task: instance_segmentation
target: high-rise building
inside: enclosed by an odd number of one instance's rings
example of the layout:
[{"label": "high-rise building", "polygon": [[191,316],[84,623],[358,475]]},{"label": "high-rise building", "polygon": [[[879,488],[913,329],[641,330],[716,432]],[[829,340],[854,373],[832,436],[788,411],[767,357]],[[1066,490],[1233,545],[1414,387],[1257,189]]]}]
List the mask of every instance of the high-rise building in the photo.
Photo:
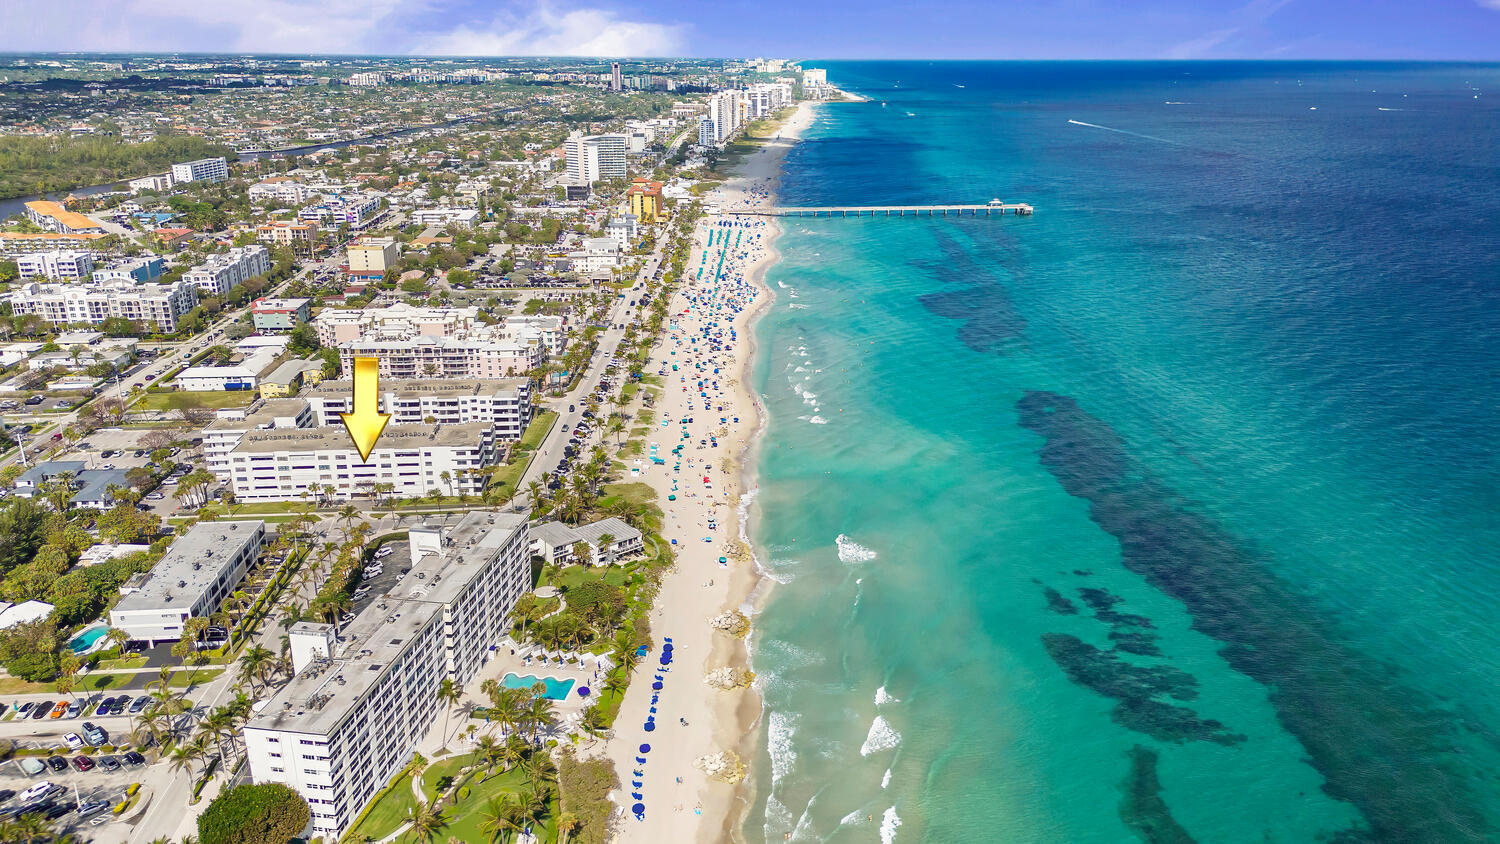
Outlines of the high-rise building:
[{"label": "high-rise building", "polygon": [[196,181],[204,181],[212,183],[222,182],[228,179],[229,173],[226,159],[222,157],[216,157],[176,164],[172,165],[171,176],[174,183],[180,183]]},{"label": "high-rise building", "polygon": [[623,85],[621,66],[619,62],[613,62],[611,68],[611,90],[617,92],[622,91]]},{"label": "high-rise building", "polygon": [[509,613],[531,580],[530,541],[527,518],[519,514],[473,511],[452,528],[420,527],[409,530],[411,569],[404,583],[378,599],[343,628],[303,622],[289,630],[294,675],[242,729],[253,781],[284,783],[300,793],[310,804],[312,832],[331,842],[344,832],[386,782],[410,760],[416,748],[437,721],[443,706],[435,692],[446,679],[460,689],[473,679],[510,628]]},{"label": "high-rise building", "polygon": [[567,157],[568,178],[576,184],[590,185],[598,181],[626,178],[628,142],[624,135],[616,134],[585,136],[575,130],[564,143]]}]

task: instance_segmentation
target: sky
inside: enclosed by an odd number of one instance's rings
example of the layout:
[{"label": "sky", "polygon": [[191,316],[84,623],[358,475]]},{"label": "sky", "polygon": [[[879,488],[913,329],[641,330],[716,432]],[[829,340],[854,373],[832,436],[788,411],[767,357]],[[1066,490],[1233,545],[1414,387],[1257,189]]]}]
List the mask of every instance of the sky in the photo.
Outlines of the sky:
[{"label": "sky", "polygon": [[1500,60],[1500,0],[939,0],[706,0],[641,0],[631,4],[597,0],[193,0],[0,0],[0,51],[55,51],[337,53],[498,56],[519,55],[622,57],[679,56],[718,57],[992,59],[1369,59]]}]

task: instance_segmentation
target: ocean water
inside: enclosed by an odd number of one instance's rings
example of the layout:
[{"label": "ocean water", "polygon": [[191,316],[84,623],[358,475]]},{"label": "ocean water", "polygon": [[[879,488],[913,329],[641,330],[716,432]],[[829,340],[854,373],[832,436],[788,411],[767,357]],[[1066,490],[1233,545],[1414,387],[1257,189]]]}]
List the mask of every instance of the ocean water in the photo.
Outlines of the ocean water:
[{"label": "ocean water", "polygon": [[757,799],[743,830],[748,841],[1095,842],[1487,841],[1500,839],[1500,399],[1500,67],[1470,65],[1233,63],[829,63],[829,76],[873,101],[828,106],[786,164],[785,204],[1027,201],[1034,218],[789,220],[770,279],[777,300],[758,326],[754,380],[770,411],[751,531],[775,587],[751,642],[768,712],[755,765]]}]

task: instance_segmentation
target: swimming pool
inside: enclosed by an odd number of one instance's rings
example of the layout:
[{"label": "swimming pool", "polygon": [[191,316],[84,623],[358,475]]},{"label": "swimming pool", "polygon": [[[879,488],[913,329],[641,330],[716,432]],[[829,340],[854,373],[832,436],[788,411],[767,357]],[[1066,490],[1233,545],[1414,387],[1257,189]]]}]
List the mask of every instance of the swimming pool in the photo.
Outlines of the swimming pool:
[{"label": "swimming pool", "polygon": [[100,625],[85,630],[69,642],[70,649],[76,654],[82,654],[87,652],[102,638],[108,633],[108,626]]},{"label": "swimming pool", "polygon": [[514,689],[530,689],[532,685],[540,680],[546,687],[544,697],[554,700],[565,700],[576,682],[572,679],[560,680],[552,677],[538,678],[532,675],[519,676],[512,673],[506,675],[502,680],[502,684],[505,688]]}]

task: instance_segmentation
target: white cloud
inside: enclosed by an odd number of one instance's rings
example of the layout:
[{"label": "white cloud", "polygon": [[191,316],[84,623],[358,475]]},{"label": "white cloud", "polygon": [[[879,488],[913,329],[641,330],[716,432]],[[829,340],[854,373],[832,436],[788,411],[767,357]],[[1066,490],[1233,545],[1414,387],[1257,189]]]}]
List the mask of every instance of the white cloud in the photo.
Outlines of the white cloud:
[{"label": "white cloud", "polygon": [[423,54],[631,56],[679,54],[686,42],[685,26],[628,20],[608,10],[575,7],[562,12],[547,3],[516,11],[486,12],[490,17],[477,23],[456,0],[67,0],[61,4],[39,0],[0,0],[0,49],[301,53],[419,53]]},{"label": "white cloud", "polygon": [[1475,0],[1482,7],[1498,11],[1500,11],[1500,0]]},{"label": "white cloud", "polygon": [[597,9],[577,9],[559,13],[544,4],[523,18],[501,15],[482,27],[465,26],[422,40],[411,52],[444,55],[640,56],[666,56],[679,54],[685,42],[683,26],[623,20],[611,12]]},{"label": "white cloud", "polygon": [[[1219,46],[1244,32],[1258,29],[1268,19],[1293,0],[1251,0],[1243,6],[1229,13],[1226,20],[1233,25],[1211,31],[1201,36],[1176,44],[1165,51],[1162,57],[1170,59],[1189,59],[1207,57]],[[1480,2],[1491,2],[1500,4],[1500,0],[1480,0]]]}]

